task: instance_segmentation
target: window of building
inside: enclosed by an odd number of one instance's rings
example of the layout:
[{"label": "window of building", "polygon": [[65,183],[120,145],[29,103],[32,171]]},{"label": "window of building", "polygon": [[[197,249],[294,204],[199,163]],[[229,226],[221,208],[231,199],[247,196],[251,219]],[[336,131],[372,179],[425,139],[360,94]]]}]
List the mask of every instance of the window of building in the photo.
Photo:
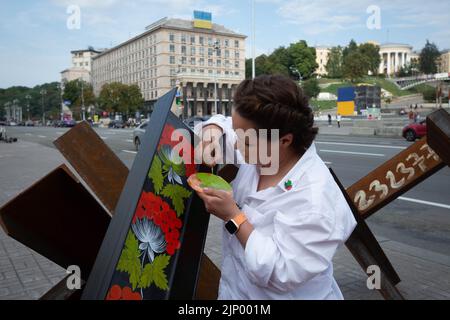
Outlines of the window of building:
[{"label": "window of building", "polygon": [[199,50],[200,55],[203,56],[204,56],[205,52],[204,48],[205,49],[204,47],[200,47]]},{"label": "window of building", "polygon": [[200,66],[204,66],[205,62],[205,59],[204,58],[200,58],[199,60],[199,64]]},{"label": "window of building", "polygon": [[209,37],[208,38],[208,46],[213,46],[213,38]]},{"label": "window of building", "polygon": [[221,49],[217,49],[216,51],[216,55],[217,57],[221,57]]},{"label": "window of building", "polygon": [[225,61],[225,66],[226,68],[230,68],[230,61],[228,60]]},{"label": "window of building", "polygon": [[239,40],[235,40],[235,48],[239,48]]},{"label": "window of building", "polygon": [[193,46],[192,46],[190,51],[191,55],[195,55],[196,53],[196,48]]},{"label": "window of building", "polygon": [[205,37],[201,36],[199,38],[199,43],[200,45],[204,45],[204,38]]},{"label": "window of building", "polygon": [[181,37],[181,41],[182,43],[186,43],[187,39],[187,38],[186,34],[182,34]]},{"label": "window of building", "polygon": [[230,57],[230,53],[229,50],[225,50],[225,58],[229,58]]},{"label": "window of building", "polygon": [[224,45],[225,47],[229,47],[229,39],[225,39],[224,41]]},{"label": "window of building", "polygon": [[183,56],[181,60],[181,62],[183,65],[187,64],[187,57]]},{"label": "window of building", "polygon": [[221,67],[222,64],[220,59],[218,59],[216,63],[217,63],[217,67]]},{"label": "window of building", "polygon": [[235,59],[239,59],[240,58],[240,54],[239,51],[235,51]]},{"label": "window of building", "polygon": [[171,53],[175,53],[175,45],[171,44],[170,47],[170,51]]},{"label": "window of building", "polygon": [[191,60],[191,65],[195,65],[196,64],[196,60],[195,57],[192,57]]},{"label": "window of building", "polygon": [[186,54],[187,50],[186,46],[181,46],[181,52],[182,54]]},{"label": "window of building", "polygon": [[235,68],[239,68],[239,64],[240,66],[239,62],[240,61],[235,61]]},{"label": "window of building", "polygon": [[213,56],[213,49],[212,48],[208,48],[208,55],[209,57]]},{"label": "window of building", "polygon": [[195,42],[196,39],[195,36],[191,36],[190,38],[190,42],[191,44],[195,44],[196,40]]},{"label": "window of building", "polygon": [[208,59],[208,66],[212,67],[213,65],[213,60],[212,59]]}]

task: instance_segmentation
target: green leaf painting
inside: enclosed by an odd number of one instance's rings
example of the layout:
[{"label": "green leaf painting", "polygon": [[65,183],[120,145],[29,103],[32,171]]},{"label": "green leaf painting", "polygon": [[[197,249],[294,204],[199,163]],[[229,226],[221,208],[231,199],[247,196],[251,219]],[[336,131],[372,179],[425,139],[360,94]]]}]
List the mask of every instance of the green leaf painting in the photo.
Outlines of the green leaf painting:
[{"label": "green leaf painting", "polygon": [[156,155],[153,160],[151,168],[149,172],[148,177],[152,180],[154,187],[155,194],[159,194],[161,191],[163,186],[164,178],[162,172],[162,164],[160,158]]},{"label": "green leaf painting", "polygon": [[146,264],[143,268],[140,259],[140,254],[139,243],[134,234],[130,231],[127,236],[124,248],[123,250],[117,266],[117,270],[123,272],[128,273],[129,277],[129,281],[133,289],[140,288],[144,289],[149,287],[153,283],[162,290],[168,290],[168,281],[165,273],[165,269],[168,265],[170,261],[170,256],[164,255],[156,256],[153,262]]},{"label": "green leaf painting", "polygon": [[128,273],[130,278],[130,283],[135,291],[139,283],[142,271],[141,269],[140,256],[140,251],[138,245],[138,241],[132,232],[130,231],[127,236],[125,244],[117,266],[117,270],[119,271]]},{"label": "green leaf painting", "polygon": [[193,193],[182,186],[178,185],[167,184],[164,188],[161,194],[166,197],[171,199],[172,202],[175,210],[177,212],[177,216],[179,217],[184,213],[185,205],[184,206],[185,199],[189,198],[191,195]]},{"label": "green leaf painting", "polygon": [[167,277],[164,271],[168,264],[170,260],[170,256],[166,255],[161,255],[156,257],[153,263],[146,265],[143,270],[141,280],[140,278],[139,287],[144,289],[147,288],[154,283],[159,289],[164,290],[168,290],[168,282]]}]

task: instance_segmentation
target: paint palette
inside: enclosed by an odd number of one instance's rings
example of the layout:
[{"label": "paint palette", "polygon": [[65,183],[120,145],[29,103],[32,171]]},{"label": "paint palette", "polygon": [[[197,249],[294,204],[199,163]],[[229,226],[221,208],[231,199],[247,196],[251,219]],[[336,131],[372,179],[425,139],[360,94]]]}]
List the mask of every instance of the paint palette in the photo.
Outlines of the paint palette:
[{"label": "paint palette", "polygon": [[221,177],[210,173],[197,173],[190,176],[188,180],[188,184],[196,191],[202,193],[204,188],[207,188],[231,192],[232,188],[230,184]]}]

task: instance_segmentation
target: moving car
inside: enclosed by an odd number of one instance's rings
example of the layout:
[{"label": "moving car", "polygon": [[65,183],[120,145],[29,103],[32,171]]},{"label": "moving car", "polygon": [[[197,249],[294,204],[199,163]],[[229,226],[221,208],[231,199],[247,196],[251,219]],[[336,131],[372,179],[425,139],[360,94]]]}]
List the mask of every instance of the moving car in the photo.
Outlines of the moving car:
[{"label": "moving car", "polygon": [[403,137],[407,140],[413,142],[417,139],[426,136],[427,132],[426,120],[425,120],[418,123],[413,123],[406,126],[403,130]]}]

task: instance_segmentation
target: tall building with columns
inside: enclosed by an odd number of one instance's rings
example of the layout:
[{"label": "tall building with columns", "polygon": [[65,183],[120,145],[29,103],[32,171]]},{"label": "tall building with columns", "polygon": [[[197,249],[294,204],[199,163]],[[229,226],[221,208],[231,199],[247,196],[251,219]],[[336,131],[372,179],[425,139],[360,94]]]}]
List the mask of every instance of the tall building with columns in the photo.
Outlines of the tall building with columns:
[{"label": "tall building with columns", "polygon": [[232,100],[236,87],[245,77],[245,42],[246,36],[232,31],[220,25],[212,23],[199,23],[195,20],[170,19],[164,18],[147,27],[145,32],[100,54],[93,58],[92,71],[92,80],[95,94],[99,94],[103,85],[112,82],[119,82],[127,84],[137,84],[140,88],[147,105],[151,111],[157,99],[176,86],[180,88],[182,104],[174,110],[176,114],[188,117],[198,115],[208,115],[216,113],[215,95],[217,98],[217,113],[231,115]]},{"label": "tall building with columns", "polygon": [[385,74],[388,76],[392,76],[397,72],[404,66],[410,63],[413,54],[413,50],[412,46],[405,44],[399,44],[389,43],[380,45],[380,51],[381,61],[379,69],[379,74]]}]

